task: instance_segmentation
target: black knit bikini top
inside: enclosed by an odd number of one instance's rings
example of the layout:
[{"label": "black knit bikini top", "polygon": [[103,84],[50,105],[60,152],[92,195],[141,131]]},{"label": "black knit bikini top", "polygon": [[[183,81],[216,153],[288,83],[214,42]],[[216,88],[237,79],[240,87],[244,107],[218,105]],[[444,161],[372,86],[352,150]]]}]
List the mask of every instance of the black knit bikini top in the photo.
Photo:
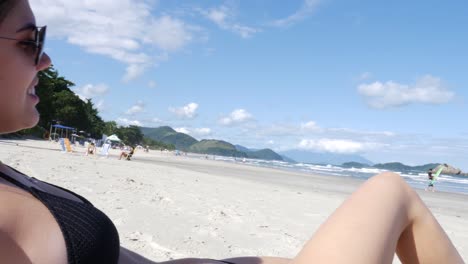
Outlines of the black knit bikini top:
[{"label": "black knit bikini top", "polygon": [[96,208],[86,199],[70,191],[55,185],[47,183],[48,184],[72,194],[81,199],[82,203],[47,193],[36,188],[27,186],[0,171],[0,177],[10,182],[20,188],[30,193],[44,204],[49,210],[59,225],[65,240],[68,260],[68,264],[82,264],[107,263],[111,264],[118,263],[120,249],[120,245],[118,233],[111,220],[102,212]]}]

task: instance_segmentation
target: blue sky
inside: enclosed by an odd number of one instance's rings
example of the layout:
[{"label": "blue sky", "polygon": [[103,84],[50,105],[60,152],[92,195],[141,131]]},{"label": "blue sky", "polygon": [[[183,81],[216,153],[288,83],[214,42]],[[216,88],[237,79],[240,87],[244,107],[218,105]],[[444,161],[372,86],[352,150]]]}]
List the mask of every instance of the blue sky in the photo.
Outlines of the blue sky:
[{"label": "blue sky", "polygon": [[464,1],[340,1],[333,0],[247,1],[194,1],[106,0],[92,1],[30,0],[39,25],[48,24],[47,50],[58,72],[75,83],[74,91],[83,98],[91,98],[106,121],[114,120],[123,125],[133,124],[151,127],[169,125],[198,139],[209,138],[221,139],[253,148],[271,148],[277,151],[296,149],[324,152],[360,154],[374,162],[400,161],[414,165],[432,162],[447,162],[468,171],[468,125],[466,121],[468,90],[468,29],[468,3]]}]

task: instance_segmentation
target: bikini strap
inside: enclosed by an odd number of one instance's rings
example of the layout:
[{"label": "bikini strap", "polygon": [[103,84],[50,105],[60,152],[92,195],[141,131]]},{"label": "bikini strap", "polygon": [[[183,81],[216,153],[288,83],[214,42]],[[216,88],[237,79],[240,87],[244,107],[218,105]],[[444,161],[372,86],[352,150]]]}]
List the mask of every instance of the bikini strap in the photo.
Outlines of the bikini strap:
[{"label": "bikini strap", "polygon": [[[0,172],[0,178],[2,178],[7,181],[20,188],[21,189],[28,190],[26,191],[32,192],[32,187],[26,185],[19,181],[15,179],[9,175],[6,174],[1,171]],[[11,168],[10,166],[9,168]]]},{"label": "bikini strap", "polygon": [[[6,180],[16,186],[29,192],[35,196],[37,191],[44,192],[33,186],[28,186],[24,184],[10,176],[0,171],[0,177]],[[59,186],[46,182],[41,181],[33,177],[30,177],[31,178],[35,180],[35,181],[39,181],[54,187],[71,194],[75,196],[80,199],[83,203],[91,205],[93,204],[85,198],[71,191]],[[16,172],[27,177],[29,177],[23,173],[9,166],[5,165],[6,166]]]}]

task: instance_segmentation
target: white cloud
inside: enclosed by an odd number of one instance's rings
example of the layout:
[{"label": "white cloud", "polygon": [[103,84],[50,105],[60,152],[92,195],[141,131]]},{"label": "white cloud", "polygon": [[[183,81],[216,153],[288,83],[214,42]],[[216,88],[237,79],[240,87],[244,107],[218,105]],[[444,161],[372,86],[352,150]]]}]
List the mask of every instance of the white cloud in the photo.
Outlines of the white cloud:
[{"label": "white cloud", "polygon": [[208,10],[203,10],[199,9],[199,12],[218,26],[222,29],[230,31],[235,33],[239,35],[243,38],[248,38],[261,31],[260,29],[242,25],[238,23],[232,22],[234,17],[233,10],[228,7],[224,5],[216,8],[212,8]]},{"label": "white cloud", "polygon": [[143,112],[145,108],[145,105],[143,101],[138,101],[135,105],[128,109],[125,114],[130,115],[135,115],[135,114]]},{"label": "white cloud", "polygon": [[299,144],[298,148],[303,149],[312,150],[320,152],[345,153],[354,153],[362,151],[366,148],[365,144],[359,142],[348,140],[324,139],[317,140],[313,140],[303,139]]},{"label": "white cloud", "polygon": [[107,85],[103,84],[94,85],[92,84],[88,84],[76,89],[74,89],[76,94],[84,101],[86,101],[86,99],[91,99],[97,96],[100,96],[105,94],[109,91],[109,87]]},{"label": "white cloud", "polygon": [[211,135],[212,131],[210,128],[196,128],[192,133],[193,135],[198,136],[206,136]]},{"label": "white cloud", "polygon": [[151,121],[153,123],[162,123],[163,121],[161,119],[157,118],[152,118]]},{"label": "white cloud", "polygon": [[397,134],[393,132],[387,131],[360,131],[352,129],[346,128],[328,128],[326,133],[338,133],[342,135],[346,135],[351,136],[358,138],[367,137],[385,137],[383,138],[389,137],[393,137],[397,136]]},{"label": "white cloud", "polygon": [[444,87],[440,78],[434,77],[430,75],[426,75],[418,80],[414,85],[401,84],[391,81],[385,82],[387,83],[376,82],[369,84],[362,84],[358,86],[358,92],[365,97],[369,106],[375,108],[381,109],[385,108],[402,106],[414,103],[435,104],[440,104],[447,103],[453,99],[456,94]]},{"label": "white cloud", "polygon": [[197,116],[196,111],[198,109],[199,105],[196,103],[190,103],[187,105],[182,107],[176,108],[169,108],[169,111],[175,114],[179,117],[182,118],[191,119],[196,117]]},{"label": "white cloud", "polygon": [[155,48],[161,53],[173,52],[183,48],[192,41],[193,35],[197,28],[187,24],[181,20],[167,15],[156,17],[152,15],[153,7],[150,1],[142,0],[99,0],[79,1],[57,0],[32,0],[31,5],[38,19],[38,23],[49,25],[48,36],[63,39],[82,48],[89,53],[99,54],[127,64],[126,72],[123,80],[128,81],[138,77],[148,68],[158,63],[162,58],[167,57],[156,53]]},{"label": "white cloud", "polygon": [[220,124],[223,125],[227,126],[237,124],[241,124],[249,121],[253,119],[253,117],[250,113],[243,109],[236,109],[238,110],[234,110],[229,116],[221,118],[219,121]]},{"label": "white cloud", "polygon": [[319,126],[314,121],[310,121],[306,123],[302,123],[301,126],[302,129],[308,131],[317,131],[321,130]]},{"label": "white cloud", "polygon": [[187,25],[181,20],[166,15],[156,19],[152,19],[150,27],[151,30],[144,35],[144,41],[147,43],[153,44],[157,46],[161,49],[167,51],[174,51],[180,49],[192,40],[192,36],[191,31],[196,28]]},{"label": "white cloud", "polygon": [[184,127],[180,127],[178,128],[174,128],[175,131],[182,133],[188,134],[195,137],[202,137],[206,136],[211,135],[212,132],[210,128],[197,128],[191,129]]},{"label": "white cloud", "polygon": [[143,74],[148,67],[148,65],[146,64],[131,64],[129,65],[128,65],[125,71],[125,75],[123,76],[123,80],[124,82],[128,82],[135,79]]},{"label": "white cloud", "polygon": [[127,126],[131,125],[138,126],[143,126],[143,125],[140,121],[136,120],[131,120],[124,118],[119,118],[116,120],[117,124],[118,124],[122,126]]},{"label": "white cloud", "polygon": [[183,127],[179,127],[181,128],[174,128],[175,131],[180,133],[189,134],[190,134],[190,132],[187,128]]},{"label": "white cloud", "polygon": [[285,18],[279,19],[272,22],[272,25],[280,27],[290,26],[300,21],[305,19],[309,16],[314,12],[321,1],[322,0],[304,0],[303,4],[302,4],[301,8],[291,15]]}]

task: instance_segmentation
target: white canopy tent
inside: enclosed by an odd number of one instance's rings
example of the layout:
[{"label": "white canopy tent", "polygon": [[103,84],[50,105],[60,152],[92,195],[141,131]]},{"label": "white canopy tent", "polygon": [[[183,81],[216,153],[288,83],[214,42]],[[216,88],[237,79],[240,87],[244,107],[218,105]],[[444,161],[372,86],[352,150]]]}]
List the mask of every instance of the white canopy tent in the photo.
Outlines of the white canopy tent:
[{"label": "white canopy tent", "polygon": [[117,137],[119,136],[117,136],[114,134],[106,138],[106,140],[115,141],[116,141],[120,142],[121,140]]}]

